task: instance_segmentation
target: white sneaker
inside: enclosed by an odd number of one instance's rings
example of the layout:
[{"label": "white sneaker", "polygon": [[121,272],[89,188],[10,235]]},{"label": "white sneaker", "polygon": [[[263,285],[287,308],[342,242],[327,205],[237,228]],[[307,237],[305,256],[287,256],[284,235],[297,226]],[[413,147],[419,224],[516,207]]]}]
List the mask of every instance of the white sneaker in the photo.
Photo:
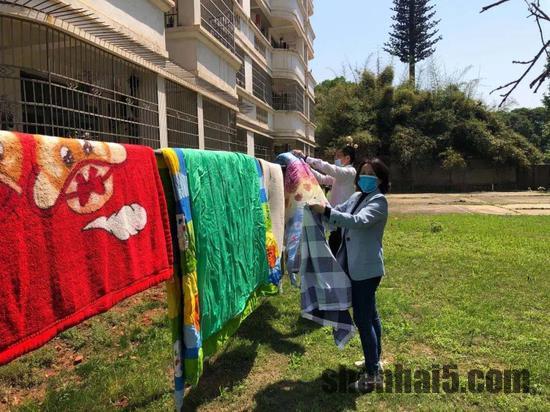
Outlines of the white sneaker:
[{"label": "white sneaker", "polygon": [[[359,368],[364,368],[365,366],[365,361],[364,359],[359,361],[354,362],[354,365]],[[381,361],[379,361],[379,371],[381,374],[384,370],[384,368],[383,365],[384,363],[381,359]]]}]

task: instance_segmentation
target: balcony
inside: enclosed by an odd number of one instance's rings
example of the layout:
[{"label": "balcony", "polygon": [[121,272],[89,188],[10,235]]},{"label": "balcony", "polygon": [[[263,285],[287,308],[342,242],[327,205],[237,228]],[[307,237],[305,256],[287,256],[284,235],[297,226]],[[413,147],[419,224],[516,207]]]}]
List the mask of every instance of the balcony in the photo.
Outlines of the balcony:
[{"label": "balcony", "polygon": [[307,50],[306,53],[306,60],[313,58],[313,42],[315,38],[315,35],[309,23],[309,17],[307,14],[307,9],[305,9],[301,0],[272,0],[272,23],[274,27],[292,27],[298,37],[305,40]]},{"label": "balcony", "polygon": [[317,83],[313,76],[312,72],[310,71],[309,71],[306,78],[307,80],[306,82],[307,86],[307,90],[310,95],[310,96],[314,97],[315,95],[315,88],[317,85]]},{"label": "balcony", "polygon": [[274,77],[291,79],[299,82],[302,84],[306,84],[306,67],[304,62],[299,53],[296,51],[288,49],[274,49],[272,53],[272,66]]},{"label": "balcony", "polygon": [[295,138],[303,139],[307,139],[308,127],[307,121],[301,113],[297,112],[279,112],[274,113],[273,117],[274,121],[273,128],[273,136],[280,139],[282,138],[297,139]]},{"label": "balcony", "polygon": [[[170,29],[178,27],[191,27],[199,25],[211,34],[215,38],[226,48],[233,53],[235,52],[235,19],[233,11],[233,4],[232,0],[199,0],[178,0],[177,5],[165,14],[165,28]],[[200,9],[197,7],[200,2]]]},{"label": "balcony", "polygon": [[218,40],[227,48],[234,53],[235,49],[235,38],[234,34],[235,30],[234,23],[233,5],[231,0],[201,0],[201,24]]},{"label": "balcony", "polygon": [[[300,0],[272,0],[272,16],[277,19],[295,22],[300,28],[305,33],[306,19],[307,19],[303,12],[302,8],[299,2]],[[278,26],[281,24],[273,24]]]},{"label": "balcony", "polygon": [[275,79],[273,86],[273,107],[275,110],[286,111],[296,111],[304,114],[304,90],[298,82],[292,80],[280,79]]}]

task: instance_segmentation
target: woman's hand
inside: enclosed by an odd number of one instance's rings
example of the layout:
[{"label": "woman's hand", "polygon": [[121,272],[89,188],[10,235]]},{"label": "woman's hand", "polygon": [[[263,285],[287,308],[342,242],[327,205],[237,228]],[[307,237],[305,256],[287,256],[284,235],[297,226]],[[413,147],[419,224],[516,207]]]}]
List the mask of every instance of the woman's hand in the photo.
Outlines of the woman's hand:
[{"label": "woman's hand", "polygon": [[319,214],[323,214],[325,211],[325,205],[319,204],[309,204],[308,206],[310,207],[313,212]]}]

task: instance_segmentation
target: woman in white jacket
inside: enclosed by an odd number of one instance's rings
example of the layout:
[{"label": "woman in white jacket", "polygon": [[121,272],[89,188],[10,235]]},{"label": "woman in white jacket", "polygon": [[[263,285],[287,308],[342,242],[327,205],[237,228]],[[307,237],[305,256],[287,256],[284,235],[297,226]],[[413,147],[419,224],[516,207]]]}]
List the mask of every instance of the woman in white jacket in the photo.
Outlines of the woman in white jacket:
[{"label": "woman in white jacket", "polygon": [[[342,204],[348,200],[356,191],[355,181],[356,175],[356,170],[354,166],[356,151],[352,145],[347,145],[336,152],[334,165],[319,159],[304,155],[301,151],[297,150],[293,151],[293,154],[304,159],[307,164],[309,164],[313,173],[320,184],[331,188],[330,200],[330,204],[334,206]],[[332,232],[329,239],[329,244],[332,251],[335,255],[341,243],[341,232],[339,229]]]}]

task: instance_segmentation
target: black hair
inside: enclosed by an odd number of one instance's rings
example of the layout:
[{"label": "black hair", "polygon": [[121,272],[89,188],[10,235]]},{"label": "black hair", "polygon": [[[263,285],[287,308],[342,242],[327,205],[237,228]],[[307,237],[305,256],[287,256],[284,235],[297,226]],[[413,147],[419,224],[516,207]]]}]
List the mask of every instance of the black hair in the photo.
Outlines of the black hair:
[{"label": "black hair", "polygon": [[340,149],[344,156],[349,156],[350,158],[350,164],[354,164],[356,160],[356,150],[353,146],[347,145]]},{"label": "black hair", "polygon": [[377,158],[363,160],[358,166],[356,175],[355,182],[356,187],[360,190],[358,183],[361,171],[366,164],[370,164],[377,178],[381,181],[378,187],[381,193],[385,194],[389,192],[391,184],[390,183],[390,173],[389,169],[386,165],[381,159]]}]

